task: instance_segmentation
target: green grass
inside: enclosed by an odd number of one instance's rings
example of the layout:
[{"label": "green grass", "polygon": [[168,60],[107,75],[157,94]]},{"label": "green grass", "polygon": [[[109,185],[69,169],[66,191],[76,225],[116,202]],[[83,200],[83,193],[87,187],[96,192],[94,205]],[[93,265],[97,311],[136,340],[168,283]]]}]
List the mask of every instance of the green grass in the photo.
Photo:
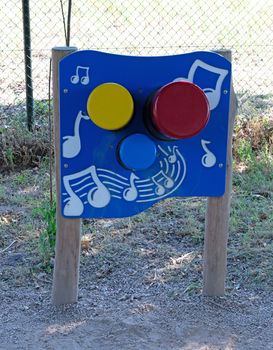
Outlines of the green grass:
[{"label": "green grass", "polygon": [[[229,246],[233,280],[232,285],[238,284],[238,279],[241,288],[249,286],[254,289],[271,290],[273,279],[272,265],[273,263],[273,191],[273,162],[272,143],[271,139],[267,139],[267,134],[258,132],[256,135],[254,128],[251,133],[237,143],[238,147],[236,151],[237,160],[234,165],[236,170],[233,179],[233,193],[231,210],[230,229],[230,242]],[[267,120],[259,123],[261,129],[267,124]],[[255,146],[257,140],[263,145],[260,148]]]},{"label": "green grass", "polygon": [[38,207],[33,209],[32,214],[36,217],[44,222],[44,229],[40,232],[38,246],[39,252],[42,260],[42,264],[47,268],[50,266],[50,262],[52,257],[54,257],[55,244],[56,240],[56,202],[52,203],[52,204],[47,202],[43,203]]}]

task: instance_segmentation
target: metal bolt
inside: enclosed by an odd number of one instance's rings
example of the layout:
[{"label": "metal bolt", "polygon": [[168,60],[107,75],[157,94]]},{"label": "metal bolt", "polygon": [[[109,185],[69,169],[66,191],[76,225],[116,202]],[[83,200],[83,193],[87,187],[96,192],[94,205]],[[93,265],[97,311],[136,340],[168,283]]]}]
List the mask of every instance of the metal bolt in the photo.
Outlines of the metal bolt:
[{"label": "metal bolt", "polygon": [[219,165],[219,168],[221,168],[223,167],[223,163],[219,163],[218,167]]},{"label": "metal bolt", "polygon": [[68,89],[64,89],[63,91],[64,93],[68,93]]},{"label": "metal bolt", "polygon": [[68,168],[69,165],[66,163],[64,164],[64,168]]},{"label": "metal bolt", "polygon": [[224,90],[223,92],[225,95],[228,94],[228,90]]}]

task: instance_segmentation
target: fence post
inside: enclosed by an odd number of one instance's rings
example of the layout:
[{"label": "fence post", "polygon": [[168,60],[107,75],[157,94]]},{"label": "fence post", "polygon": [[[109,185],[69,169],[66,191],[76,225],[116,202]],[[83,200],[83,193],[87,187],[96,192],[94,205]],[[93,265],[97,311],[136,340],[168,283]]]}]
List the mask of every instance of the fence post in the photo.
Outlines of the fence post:
[{"label": "fence post", "polygon": [[81,223],[80,219],[75,219],[65,218],[61,215],[60,204],[60,119],[59,90],[59,60],[77,50],[75,47],[57,47],[52,49],[53,97],[53,114],[54,126],[56,181],[56,218],[57,222],[56,243],[53,282],[52,301],[54,305],[66,304],[76,302],[78,297],[79,268],[80,256],[80,227]]},{"label": "fence post", "polygon": [[28,130],[32,132],[33,124],[33,96],[32,75],[32,71],[31,48],[31,42],[30,21],[29,0],[22,0],[23,25],[24,41],[24,47],[25,69],[25,74],[26,96],[27,118],[27,122]]},{"label": "fence post", "polygon": [[[227,156],[226,183],[226,190],[224,196],[220,197],[209,197],[207,203],[207,208],[205,230],[204,255],[203,276],[203,294],[209,296],[220,296],[225,294],[225,285],[227,258],[228,223],[229,222],[230,206],[230,202],[232,187],[232,140],[235,116],[237,108],[237,102],[232,83],[231,81],[230,92],[230,99],[229,122],[228,133]],[[222,50],[217,52],[230,61],[232,60],[231,54],[231,50]]]}]

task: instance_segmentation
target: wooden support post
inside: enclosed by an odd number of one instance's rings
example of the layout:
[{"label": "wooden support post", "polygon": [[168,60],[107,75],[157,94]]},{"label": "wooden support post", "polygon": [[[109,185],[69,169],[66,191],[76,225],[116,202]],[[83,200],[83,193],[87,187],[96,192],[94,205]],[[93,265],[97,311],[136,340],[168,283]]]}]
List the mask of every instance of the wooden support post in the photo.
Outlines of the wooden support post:
[{"label": "wooden support post", "polygon": [[[228,226],[230,211],[230,202],[232,187],[232,140],[235,116],[237,108],[237,102],[232,83],[231,81],[230,92],[230,100],[229,123],[228,133],[227,156],[226,181],[226,190],[224,196],[220,197],[209,197],[207,203],[207,207],[205,231],[204,254],[204,267],[203,294],[209,296],[222,296],[225,292],[225,287],[227,256]],[[230,61],[231,61],[231,50],[223,51],[216,51],[220,54]]]},{"label": "wooden support post", "polygon": [[56,185],[56,211],[57,224],[56,243],[55,258],[53,282],[52,301],[54,305],[58,305],[72,303],[76,302],[78,297],[79,268],[80,256],[80,230],[81,223],[80,219],[72,219],[62,217],[60,207],[60,116],[59,93],[59,60],[77,50],[75,47],[57,47],[52,49],[53,95],[53,113],[54,127],[55,149]]}]

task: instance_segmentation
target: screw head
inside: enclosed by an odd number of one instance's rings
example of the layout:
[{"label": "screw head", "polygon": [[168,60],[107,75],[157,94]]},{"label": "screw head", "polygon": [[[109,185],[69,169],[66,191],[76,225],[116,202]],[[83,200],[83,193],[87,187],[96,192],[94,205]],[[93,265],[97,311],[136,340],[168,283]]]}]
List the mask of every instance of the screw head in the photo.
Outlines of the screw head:
[{"label": "screw head", "polygon": [[64,93],[68,93],[68,89],[64,89],[63,91]]}]

